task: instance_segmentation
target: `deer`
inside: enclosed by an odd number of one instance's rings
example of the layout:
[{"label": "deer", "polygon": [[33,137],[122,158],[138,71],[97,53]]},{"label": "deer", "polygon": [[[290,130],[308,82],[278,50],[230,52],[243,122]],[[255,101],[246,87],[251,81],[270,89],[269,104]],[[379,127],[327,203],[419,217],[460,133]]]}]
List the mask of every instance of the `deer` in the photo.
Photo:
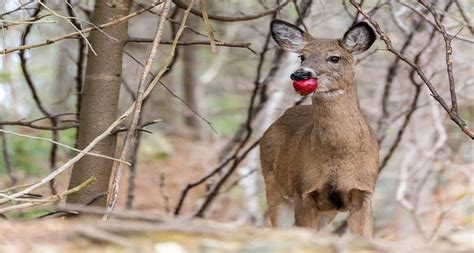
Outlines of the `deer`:
[{"label": "deer", "polygon": [[316,38],[296,26],[281,20],[272,20],[270,29],[273,38],[282,49],[291,52],[298,53],[301,60],[301,67],[291,74],[290,78],[295,81],[316,77],[319,86],[311,95],[311,105],[297,105],[286,110],[266,131],[260,141],[260,154],[262,173],[264,179],[269,217],[273,227],[289,227],[296,226],[320,230],[326,227],[336,216],[339,212],[349,212],[347,223],[351,234],[367,238],[373,238],[373,226],[372,200],[378,175],[379,149],[376,135],[366,121],[359,106],[354,68],[355,64],[354,55],[366,51],[376,41],[376,35],[372,27],[363,21],[348,28],[341,39],[332,39]]}]

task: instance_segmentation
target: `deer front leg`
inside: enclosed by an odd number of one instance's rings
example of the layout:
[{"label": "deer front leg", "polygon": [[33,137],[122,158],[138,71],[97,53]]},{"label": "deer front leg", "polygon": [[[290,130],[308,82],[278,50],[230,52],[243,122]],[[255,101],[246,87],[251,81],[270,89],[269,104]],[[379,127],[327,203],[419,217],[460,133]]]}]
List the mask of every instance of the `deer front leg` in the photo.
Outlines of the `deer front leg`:
[{"label": "deer front leg", "polygon": [[295,221],[297,226],[309,228],[314,228],[318,231],[323,229],[334,219],[337,214],[337,211],[321,211],[317,209],[315,201],[313,197],[308,194],[301,197],[295,197]]},{"label": "deer front leg", "polygon": [[336,216],[338,212],[336,211],[319,211],[317,217],[316,224],[316,228],[318,231],[324,229]]},{"label": "deer front leg", "polygon": [[367,238],[372,238],[373,234],[373,219],[371,199],[372,199],[372,194],[364,191],[354,190],[351,197],[351,203],[349,208],[348,227],[352,234],[358,235]]},{"label": "deer front leg", "polygon": [[268,214],[270,218],[273,227],[287,228],[295,225],[295,210],[294,201],[286,198],[281,194],[277,184],[274,179],[274,175],[269,174],[265,177],[266,183],[266,195],[268,210]]},{"label": "deer front leg", "polygon": [[297,194],[294,198],[295,202],[295,222],[296,226],[308,228],[316,228],[317,222],[317,211],[316,206],[314,200],[311,196],[297,196]]}]

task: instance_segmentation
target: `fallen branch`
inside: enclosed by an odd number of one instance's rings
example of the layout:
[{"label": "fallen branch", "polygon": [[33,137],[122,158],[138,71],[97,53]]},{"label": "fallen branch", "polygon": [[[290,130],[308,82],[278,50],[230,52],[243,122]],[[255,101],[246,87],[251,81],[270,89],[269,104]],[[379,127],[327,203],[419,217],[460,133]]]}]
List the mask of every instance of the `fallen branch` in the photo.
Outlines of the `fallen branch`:
[{"label": "fallen branch", "polygon": [[33,201],[31,202],[14,205],[8,207],[0,208],[0,214],[7,212],[16,210],[23,209],[36,206],[50,204],[61,200],[65,197],[70,194],[75,193],[83,189],[91,184],[96,181],[96,177],[92,177],[87,180],[81,184],[71,189],[67,190],[62,193],[41,199],[41,201]]}]

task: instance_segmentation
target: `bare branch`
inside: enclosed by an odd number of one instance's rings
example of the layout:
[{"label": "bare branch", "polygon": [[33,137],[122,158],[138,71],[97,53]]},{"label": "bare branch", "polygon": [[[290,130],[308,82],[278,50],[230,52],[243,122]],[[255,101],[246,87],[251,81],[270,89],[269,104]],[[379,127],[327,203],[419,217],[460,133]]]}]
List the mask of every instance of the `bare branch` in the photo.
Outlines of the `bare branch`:
[{"label": "bare branch", "polygon": [[472,21],[464,9],[462,5],[459,1],[460,0],[454,0],[455,3],[458,8],[459,11],[465,22],[466,22],[469,29],[472,35],[473,33],[474,35],[474,23],[473,25]]},{"label": "bare branch", "polygon": [[37,140],[46,141],[65,148],[78,152],[85,152],[85,154],[92,156],[104,158],[108,159],[122,163],[128,164],[129,166],[129,163],[124,160],[119,159],[103,155],[78,149],[54,140],[41,137],[24,134],[22,134],[8,130],[0,129],[0,132],[4,133],[18,136]]},{"label": "bare branch", "polygon": [[[358,5],[354,0],[350,0],[351,4],[367,19],[374,28],[386,45],[388,50],[394,54],[414,69],[415,69],[418,75],[422,80],[428,88],[432,94],[433,98],[438,101],[438,102],[448,114],[454,123],[455,122],[462,130],[462,131],[472,139],[474,139],[474,132],[469,128],[465,122],[459,115],[457,111],[451,110],[443,98],[439,94],[434,86],[421,68],[420,66],[410,60],[405,56],[400,53],[399,51],[394,48],[389,37],[383,32],[379,24]],[[453,52],[447,52],[447,54],[451,54]]]},{"label": "bare branch", "polygon": [[[8,149],[7,140],[5,134],[2,132],[0,132],[1,145],[2,151],[3,159],[7,173],[11,181],[11,185],[15,185],[17,181],[17,179],[14,174],[12,167],[10,154]],[[0,126],[0,130],[3,130],[3,126]]]},{"label": "bare branch", "polygon": [[114,20],[107,23],[91,27],[67,34],[46,40],[46,41],[34,44],[24,45],[17,47],[0,50],[0,54],[6,54],[18,51],[22,51],[28,49],[36,48],[44,46],[53,44],[60,41],[80,35],[81,33],[85,33],[96,30],[102,29],[108,27],[125,22],[132,18],[137,16],[161,4],[163,2],[157,2],[145,8],[132,13],[128,15]]},{"label": "bare branch", "polygon": [[432,15],[442,35],[445,42],[445,47],[446,53],[445,55],[447,70],[448,79],[449,83],[451,99],[451,112],[457,116],[458,112],[457,99],[455,89],[455,83],[452,64],[453,62],[452,55],[453,51],[451,43],[455,36],[452,36],[448,34],[444,25],[443,25],[439,15],[433,7],[432,5],[422,0],[417,1],[428,9]]},{"label": "bare branch", "polygon": [[[215,46],[230,47],[241,48],[245,48],[256,54],[254,50],[250,48],[251,44],[251,43],[228,42],[224,42],[216,40],[215,41]],[[211,41],[199,40],[201,41],[180,42],[178,42],[177,46],[182,46],[203,45],[209,45]],[[135,38],[131,38],[126,41],[129,43],[152,43],[153,41],[152,39],[146,38]],[[160,44],[169,45],[171,45],[173,41],[161,41]]]},{"label": "bare branch", "polygon": [[[441,30],[439,26],[437,26],[437,24],[431,20],[418,10],[410,5],[406,3],[403,1],[397,0],[400,4],[408,8],[423,18],[429,23],[441,32]],[[449,35],[455,37],[455,39],[466,42],[473,43],[474,43],[474,38],[469,38],[462,36],[459,35],[453,36],[456,35],[449,32],[447,32]]]},{"label": "bare branch", "polygon": [[58,23],[55,21],[40,21],[41,19],[51,16],[51,14],[46,14],[48,15],[40,15],[34,16],[25,20],[6,20],[0,19],[0,29],[6,29],[16,25],[29,24],[35,24],[54,23]]},{"label": "bare branch", "polygon": [[[56,119],[44,106],[40,98],[30,73],[27,67],[27,61],[25,55],[25,51],[21,51],[19,54],[20,60],[20,64],[23,75],[32,95],[34,101],[36,105],[42,114],[49,119],[51,123],[53,128],[57,127],[58,123]],[[50,171],[54,170],[56,166],[57,151],[57,147],[54,142],[58,142],[59,136],[57,130],[52,129],[52,133],[53,145],[51,146],[50,157]],[[29,23],[26,27],[24,32],[21,38],[21,45],[25,45],[28,37],[30,33],[34,23]],[[43,5],[39,0],[38,5],[32,15],[32,17],[38,16],[42,9]],[[50,188],[52,193],[55,194],[57,193],[54,185],[54,181],[50,181]]]},{"label": "bare branch", "polygon": [[[270,15],[278,11],[287,5],[290,1],[291,0],[287,0],[282,3],[278,5],[273,8],[268,10],[261,13],[251,15],[235,16],[228,16],[213,14],[208,13],[208,15],[209,19],[226,22],[228,22],[245,21],[257,19],[265,16]],[[189,7],[181,0],[173,0],[174,3],[179,7],[183,9],[187,9]],[[191,9],[191,13],[200,17],[203,17],[201,11],[196,8]]]},{"label": "bare branch", "polygon": [[[210,127],[213,132],[217,133],[217,131],[211,122],[202,115],[194,108],[188,103],[183,99],[180,97],[172,90],[162,81],[160,80],[159,82],[161,86],[167,90],[172,96],[181,102],[193,113],[202,120]],[[128,56],[138,64],[143,67],[145,66],[137,59],[132,55],[126,51],[124,51]],[[154,79],[156,76],[154,73],[150,72],[149,75],[151,75]]]},{"label": "bare branch", "polygon": [[[173,60],[176,47],[176,45],[185,27],[187,17],[193,5],[194,0],[191,0],[190,6],[186,11],[183,16],[182,22],[178,31],[174,39],[170,53],[164,65],[158,74],[147,88],[145,83],[149,74],[157,52],[157,49],[160,43],[165,23],[171,4],[171,0],[167,0],[161,14],[158,27],[149,57],[139,81],[136,103],[134,102],[132,123],[125,139],[125,142],[122,148],[121,159],[125,159],[127,158],[130,146],[134,144],[136,136],[135,133],[137,127],[140,119],[143,100],[148,96],[147,89],[157,84]],[[118,164],[115,170],[113,177],[111,194],[107,206],[107,211],[103,218],[108,220],[109,216],[108,214],[112,212],[115,206],[117,200],[118,192],[121,176],[122,165]]]},{"label": "bare branch", "polygon": [[64,191],[63,193],[44,198],[38,201],[33,201],[10,206],[2,208],[0,208],[0,214],[11,211],[23,209],[40,205],[52,204],[63,199],[65,197],[70,194],[75,193],[85,188],[97,180],[93,177],[87,180],[81,184],[71,189]]},{"label": "bare branch", "polygon": [[203,19],[208,32],[208,36],[211,47],[211,51],[215,53],[217,50],[216,43],[214,37],[214,30],[210,23],[207,11],[206,2],[206,0],[200,0],[200,7]]},{"label": "bare branch", "polygon": [[[77,97],[76,104],[76,108],[77,118],[79,118],[81,107],[82,99],[83,79],[83,75],[85,70],[84,66],[84,62],[86,57],[86,44],[84,40],[81,39],[77,41],[79,42],[78,49],[78,56],[76,62],[76,68],[77,66],[75,80],[76,84],[75,86],[75,90]],[[72,0],[66,0],[66,5],[67,11],[69,16],[74,17],[71,21],[76,28],[77,29],[83,29],[82,25],[78,21],[78,14],[74,9],[70,2]],[[79,132],[77,130],[76,135],[76,147],[77,145],[77,137]]]}]

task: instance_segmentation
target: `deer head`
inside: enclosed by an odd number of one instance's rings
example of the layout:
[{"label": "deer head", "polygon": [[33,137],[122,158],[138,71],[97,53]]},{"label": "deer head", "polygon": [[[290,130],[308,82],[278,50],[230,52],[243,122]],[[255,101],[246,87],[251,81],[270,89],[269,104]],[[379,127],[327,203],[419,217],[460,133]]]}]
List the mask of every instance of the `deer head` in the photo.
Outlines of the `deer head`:
[{"label": "deer head", "polygon": [[375,32],[367,23],[363,22],[358,23],[349,28],[347,32],[343,35],[342,39],[327,39],[315,38],[294,25],[288,23],[280,20],[273,20],[271,24],[272,35],[275,41],[285,50],[300,54],[301,63],[301,67],[291,74],[291,79],[297,81],[312,78],[318,79],[319,86],[315,92],[315,96],[337,96],[349,93],[356,94],[354,67],[355,60],[352,55],[366,51],[372,45],[376,38]]}]

